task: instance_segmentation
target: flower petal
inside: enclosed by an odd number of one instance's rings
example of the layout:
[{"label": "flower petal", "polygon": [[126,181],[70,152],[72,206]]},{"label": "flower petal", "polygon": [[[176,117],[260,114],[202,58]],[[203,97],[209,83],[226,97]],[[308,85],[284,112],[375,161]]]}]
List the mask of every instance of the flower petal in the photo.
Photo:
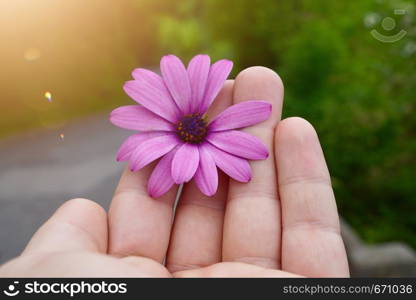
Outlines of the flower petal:
[{"label": "flower petal", "polygon": [[208,77],[207,84],[203,100],[200,106],[199,113],[205,113],[213,101],[220,91],[229,75],[232,69],[233,65],[232,61],[226,60],[220,60],[213,64],[210,69]]},{"label": "flower petal", "polygon": [[269,102],[263,101],[245,101],[231,106],[218,115],[209,125],[210,131],[221,131],[233,129],[241,128],[253,125],[261,122],[269,118],[272,110],[272,106]]},{"label": "flower petal", "polygon": [[151,138],[162,136],[168,134],[165,132],[142,132],[144,133],[140,133],[132,135],[125,140],[120,147],[118,152],[117,155],[117,161],[125,161],[129,160],[132,152],[139,147],[141,143]]},{"label": "flower petal", "polygon": [[155,86],[157,88],[161,89],[165,88],[166,90],[166,86],[165,86],[162,78],[156,73],[152,71],[145,69],[141,68],[137,68],[132,71],[132,77],[136,80],[140,81],[144,81],[151,85]]},{"label": "flower petal", "polygon": [[234,179],[241,182],[247,182],[251,180],[251,169],[249,164],[247,160],[227,153],[223,151],[208,143],[207,143],[202,146],[206,147],[218,167],[227,174]]},{"label": "flower petal", "polygon": [[148,188],[148,193],[151,197],[156,198],[161,196],[167,192],[173,186],[174,182],[171,175],[171,170],[172,160],[176,152],[176,147],[163,157],[158,163],[154,169],[148,181],[147,190]]},{"label": "flower petal", "polygon": [[135,171],[139,170],[148,164],[162,156],[172,150],[179,142],[175,134],[167,134],[165,135],[152,138],[147,140],[140,144],[140,147],[136,148],[132,153],[130,159],[130,163],[131,171]]},{"label": "flower petal", "polygon": [[216,165],[214,160],[207,149],[207,148],[203,147],[199,147],[199,151],[200,155],[199,165],[194,177],[196,183],[201,192],[207,196],[211,196],[215,194],[217,190],[218,186],[218,173]]},{"label": "flower petal", "polygon": [[190,144],[184,143],[177,151],[173,159],[172,164],[172,177],[175,183],[180,184],[190,181],[194,175],[198,167],[199,161],[199,155],[198,146]]},{"label": "flower petal", "polygon": [[182,112],[184,114],[188,114],[190,111],[191,95],[191,87],[187,71],[186,71],[185,67],[179,58],[173,55],[169,55],[162,57],[160,64],[161,72],[165,83],[170,92],[171,95]]},{"label": "flower petal", "polygon": [[158,75],[150,71],[142,69],[137,69],[133,72],[136,80],[127,81],[123,87],[126,93],[134,100],[152,112],[171,122],[176,123],[180,114],[179,109],[172,98],[161,77]]},{"label": "flower petal", "polygon": [[173,131],[174,129],[173,124],[153,113],[144,107],[139,105],[129,105],[120,107],[112,111],[110,115],[110,121],[115,125],[119,127],[132,130],[145,131]]},{"label": "flower petal", "polygon": [[197,55],[189,62],[187,70],[191,86],[192,95],[191,100],[190,112],[193,113],[198,112],[198,110],[205,94],[206,86],[210,69],[210,57],[207,55]]},{"label": "flower petal", "polygon": [[269,154],[266,146],[256,137],[244,132],[240,131],[232,130],[228,130],[230,131],[212,132],[207,136],[207,140],[212,144],[218,148],[231,154],[247,159],[255,160],[259,160],[266,159]]}]

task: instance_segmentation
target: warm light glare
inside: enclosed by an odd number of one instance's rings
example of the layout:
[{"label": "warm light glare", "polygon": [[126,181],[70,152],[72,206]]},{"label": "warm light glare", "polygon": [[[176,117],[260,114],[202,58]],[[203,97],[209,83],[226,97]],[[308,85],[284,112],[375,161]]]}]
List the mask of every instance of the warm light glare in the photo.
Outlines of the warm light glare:
[{"label": "warm light glare", "polygon": [[46,99],[50,102],[52,102],[52,94],[49,92],[45,92],[44,96],[45,96]]},{"label": "warm light glare", "polygon": [[64,136],[65,137],[63,133],[61,133],[60,136],[61,139],[64,140]]},{"label": "warm light glare", "polygon": [[[8,112],[0,117],[0,136],[37,127],[53,128],[70,118],[87,114],[108,108],[110,103],[115,104],[123,94],[121,83],[130,76],[127,71],[135,65],[137,49],[129,44],[146,30],[137,25],[136,14],[131,11],[134,2],[143,0],[121,1],[91,0],[0,0],[0,86],[1,96],[0,103],[2,110]],[[60,141],[60,132],[55,132],[55,138]],[[108,91],[111,95],[106,95]]]},{"label": "warm light glare", "polygon": [[35,48],[29,48],[24,52],[24,56],[25,60],[30,61],[34,61],[40,58],[41,54],[39,49]]}]

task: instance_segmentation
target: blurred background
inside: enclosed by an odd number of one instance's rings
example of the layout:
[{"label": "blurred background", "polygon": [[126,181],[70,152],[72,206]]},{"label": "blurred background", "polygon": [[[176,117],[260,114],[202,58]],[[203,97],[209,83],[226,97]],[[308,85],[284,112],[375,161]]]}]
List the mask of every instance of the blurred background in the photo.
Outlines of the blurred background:
[{"label": "blurred background", "polygon": [[[88,197],[107,205],[121,169],[113,160],[118,146],[127,133],[108,124],[106,117],[110,110],[125,103],[132,103],[123,92],[122,85],[135,67],[158,67],[160,56],[170,53],[176,54],[186,61],[196,53],[208,53],[213,59],[228,58],[235,62],[233,76],[247,66],[264,65],[278,72],[285,83],[284,117],[299,116],[306,118],[314,125],[320,137],[331,173],[340,213],[344,222],[343,233],[348,245],[354,275],[416,275],[416,257],[412,249],[416,248],[416,17],[416,1],[372,0],[351,1],[299,0],[117,0],[0,0],[0,89],[1,93],[0,142],[0,262],[17,255],[30,236],[55,208],[68,198],[77,196]],[[391,259],[389,267],[379,265]]]}]

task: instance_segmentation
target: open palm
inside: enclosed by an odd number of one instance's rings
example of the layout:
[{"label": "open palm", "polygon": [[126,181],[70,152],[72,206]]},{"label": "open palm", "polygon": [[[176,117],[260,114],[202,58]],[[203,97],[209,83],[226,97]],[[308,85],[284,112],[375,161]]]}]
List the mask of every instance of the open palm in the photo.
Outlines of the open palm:
[{"label": "open palm", "polygon": [[338,214],[328,172],[318,138],[312,126],[301,118],[290,118],[280,121],[283,98],[283,86],[279,77],[271,70],[261,67],[252,67],[241,72],[236,79],[227,81],[208,113],[211,118],[232,104],[253,99],[270,101],[273,106],[273,113],[270,119],[246,130],[259,138],[268,146],[270,155],[267,160],[251,162],[253,179],[247,184],[239,183],[220,173],[218,192],[212,197],[203,196],[192,181],[184,186],[175,214],[173,209],[177,192],[176,187],[159,199],[151,199],[146,192],[147,179],[154,165],[148,166],[139,172],[133,173],[126,169],[117,188],[108,214],[99,206],[91,201],[80,199],[68,201],[36,233],[21,256],[0,268],[0,276],[56,276],[83,277],[96,276],[197,277],[250,277],[327,276],[342,277],[349,276],[347,259],[340,233]]}]

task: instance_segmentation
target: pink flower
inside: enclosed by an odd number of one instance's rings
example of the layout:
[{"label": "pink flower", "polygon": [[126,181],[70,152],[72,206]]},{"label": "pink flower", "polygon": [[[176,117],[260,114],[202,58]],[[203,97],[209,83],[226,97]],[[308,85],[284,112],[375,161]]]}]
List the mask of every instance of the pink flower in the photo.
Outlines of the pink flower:
[{"label": "pink flower", "polygon": [[123,106],[111,111],[110,120],[114,125],[127,129],[141,131],[126,139],[120,147],[117,157],[117,161],[129,161],[131,171],[137,171],[154,161],[161,158],[154,169],[148,182],[148,194],[153,197],[159,197],[168,191],[174,183],[181,184],[194,179],[201,192],[208,196],[215,194],[218,186],[218,176],[217,167],[234,179],[241,182],[248,182],[251,178],[251,169],[247,160],[261,160],[268,157],[268,151],[265,145],[255,137],[237,129],[247,127],[266,120],[271,115],[271,104],[264,101],[247,101],[228,107],[208,124],[205,113],[221,89],[232,69],[232,62],[228,60],[221,60],[211,65],[209,55],[198,55],[193,58],[186,69],[180,59],[173,55],[163,56],[160,65],[162,77],[146,69],[135,69],[132,74],[135,79],[125,83],[124,88],[125,92],[140,105]]}]

